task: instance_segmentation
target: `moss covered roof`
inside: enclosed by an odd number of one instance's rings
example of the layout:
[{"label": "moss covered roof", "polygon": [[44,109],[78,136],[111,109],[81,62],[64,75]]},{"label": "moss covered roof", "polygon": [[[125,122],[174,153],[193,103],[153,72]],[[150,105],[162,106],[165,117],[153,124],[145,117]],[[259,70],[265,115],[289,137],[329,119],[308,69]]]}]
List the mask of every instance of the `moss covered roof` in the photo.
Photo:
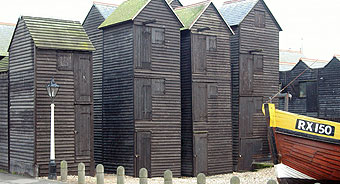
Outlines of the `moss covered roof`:
[{"label": "moss covered roof", "polygon": [[0,24],[0,56],[8,56],[8,49],[13,33],[15,28],[15,24],[1,23]]},{"label": "moss covered roof", "polygon": [[116,24],[118,23],[127,21],[132,20],[140,12],[142,8],[146,6],[150,0],[127,0],[121,4],[103,23],[98,27],[101,28]]},{"label": "moss covered roof", "polygon": [[4,57],[0,57],[0,73],[3,72],[9,71],[8,70],[8,60],[9,62],[8,56]]},{"label": "moss covered roof", "polygon": [[192,25],[197,19],[209,4],[209,1],[205,1],[205,2],[195,4],[184,7],[180,7],[175,9],[175,12],[180,19],[184,25],[184,27],[180,30],[190,29]]},{"label": "moss covered roof", "polygon": [[35,17],[23,16],[21,18],[24,22],[37,48],[46,48],[66,50],[74,50],[91,51],[95,50],[93,46],[81,24],[77,21],[73,21],[56,19]]}]

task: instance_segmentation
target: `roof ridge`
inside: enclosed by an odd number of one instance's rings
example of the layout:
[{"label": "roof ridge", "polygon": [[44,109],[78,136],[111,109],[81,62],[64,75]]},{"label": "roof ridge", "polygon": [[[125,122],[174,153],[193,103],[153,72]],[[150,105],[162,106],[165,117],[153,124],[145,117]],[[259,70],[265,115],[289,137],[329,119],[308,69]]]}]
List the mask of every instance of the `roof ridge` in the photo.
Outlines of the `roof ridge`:
[{"label": "roof ridge", "polygon": [[303,57],[302,57],[298,60],[307,61],[311,61],[324,62],[330,62],[326,60],[315,59]]},{"label": "roof ridge", "polygon": [[112,7],[117,7],[120,5],[116,4],[103,2],[95,1],[93,1],[93,4],[103,5],[114,6]]},{"label": "roof ridge", "polygon": [[199,2],[184,6],[175,8],[174,10],[179,10],[187,8],[189,8],[201,5],[207,3],[207,5],[210,1],[211,3],[211,0],[206,0]]},{"label": "roof ridge", "polygon": [[58,18],[44,17],[27,16],[25,16],[23,15],[23,16],[20,17],[25,20],[25,18],[28,18],[41,20],[45,20],[58,21],[72,23],[77,23],[81,24],[80,21],[72,20],[62,19]]},{"label": "roof ridge", "polygon": [[14,23],[12,23],[0,22],[0,25],[15,26],[17,25]]}]

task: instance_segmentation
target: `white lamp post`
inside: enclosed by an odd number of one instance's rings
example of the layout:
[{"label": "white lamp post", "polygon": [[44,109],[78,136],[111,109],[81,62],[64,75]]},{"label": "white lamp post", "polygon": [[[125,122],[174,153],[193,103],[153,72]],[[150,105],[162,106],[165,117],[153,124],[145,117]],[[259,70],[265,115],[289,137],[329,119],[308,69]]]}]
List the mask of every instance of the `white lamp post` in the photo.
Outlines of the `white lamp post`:
[{"label": "white lamp post", "polygon": [[56,180],[57,178],[56,170],[55,155],[55,150],[54,131],[54,106],[55,108],[54,102],[54,98],[55,98],[57,94],[60,86],[55,83],[54,78],[52,78],[50,83],[46,86],[48,94],[52,101],[51,104],[51,129],[50,148],[50,155],[49,170],[48,179]]}]

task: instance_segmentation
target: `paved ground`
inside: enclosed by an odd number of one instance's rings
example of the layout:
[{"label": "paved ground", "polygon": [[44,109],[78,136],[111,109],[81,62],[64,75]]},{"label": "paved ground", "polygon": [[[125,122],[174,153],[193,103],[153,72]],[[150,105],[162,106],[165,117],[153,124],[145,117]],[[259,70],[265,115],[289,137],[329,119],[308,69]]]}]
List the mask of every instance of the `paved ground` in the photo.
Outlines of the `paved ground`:
[{"label": "paved ground", "polygon": [[48,180],[38,180],[33,178],[21,176],[15,175],[10,174],[0,173],[0,184],[62,184],[62,182],[56,182]]}]

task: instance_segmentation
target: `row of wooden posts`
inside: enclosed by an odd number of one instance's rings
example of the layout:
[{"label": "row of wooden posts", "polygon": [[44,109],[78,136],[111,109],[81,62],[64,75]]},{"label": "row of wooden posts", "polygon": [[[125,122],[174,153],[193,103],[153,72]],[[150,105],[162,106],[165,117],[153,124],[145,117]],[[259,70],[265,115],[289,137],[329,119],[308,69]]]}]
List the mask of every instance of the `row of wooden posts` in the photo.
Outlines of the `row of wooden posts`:
[{"label": "row of wooden posts", "polygon": [[[101,163],[96,166],[96,183],[99,184],[104,184],[104,167]],[[85,178],[85,164],[83,163],[79,163],[78,166],[78,184],[84,184],[86,183]],[[67,163],[66,161],[62,161],[60,166],[61,180],[62,182],[66,182],[68,173]],[[143,168],[141,168],[139,172],[139,184],[148,184],[148,173],[147,169]],[[123,166],[119,166],[117,169],[117,184],[124,184],[125,182],[124,177],[125,179],[125,170]],[[167,169],[164,173],[164,184],[172,184],[172,177],[173,179],[172,171],[168,170]],[[206,178],[205,174],[201,173],[197,175],[197,184],[206,184]],[[237,176],[233,176],[230,180],[230,184],[240,184],[240,180]],[[266,183],[269,184],[276,184],[278,183],[274,180],[270,180]]]}]

